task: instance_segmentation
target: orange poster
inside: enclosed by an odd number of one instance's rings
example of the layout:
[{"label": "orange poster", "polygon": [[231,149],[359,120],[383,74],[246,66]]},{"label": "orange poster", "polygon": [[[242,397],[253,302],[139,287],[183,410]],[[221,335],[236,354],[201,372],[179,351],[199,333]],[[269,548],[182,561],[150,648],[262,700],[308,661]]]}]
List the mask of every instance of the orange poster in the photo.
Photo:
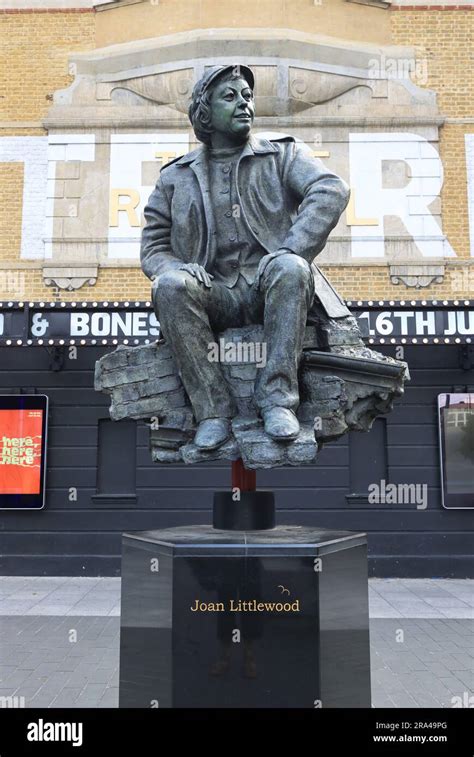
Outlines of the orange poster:
[{"label": "orange poster", "polygon": [[43,411],[32,409],[6,409],[0,411],[0,494],[40,494],[42,431]]}]

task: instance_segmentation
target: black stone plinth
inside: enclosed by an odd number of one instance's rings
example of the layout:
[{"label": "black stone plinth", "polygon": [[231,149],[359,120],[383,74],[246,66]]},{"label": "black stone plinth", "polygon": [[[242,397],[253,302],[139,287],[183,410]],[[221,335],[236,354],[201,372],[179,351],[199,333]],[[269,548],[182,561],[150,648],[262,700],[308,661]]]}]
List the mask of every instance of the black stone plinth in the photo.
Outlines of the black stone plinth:
[{"label": "black stone plinth", "polygon": [[366,534],[283,525],[268,531],[218,531],[208,525],[123,534],[119,707],[127,708],[180,707],[203,708],[241,707],[260,708],[371,707]]}]

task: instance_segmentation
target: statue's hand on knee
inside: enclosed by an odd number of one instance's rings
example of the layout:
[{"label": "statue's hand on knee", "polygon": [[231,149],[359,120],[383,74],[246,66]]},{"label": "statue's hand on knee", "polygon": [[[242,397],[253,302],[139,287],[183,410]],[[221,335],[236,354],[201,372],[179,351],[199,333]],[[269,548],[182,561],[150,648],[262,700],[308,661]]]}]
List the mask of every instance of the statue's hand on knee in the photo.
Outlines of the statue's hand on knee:
[{"label": "statue's hand on knee", "polygon": [[186,263],[179,266],[179,270],[182,270],[186,271],[196,278],[198,281],[208,288],[211,288],[213,276],[206,271],[204,267],[196,263]]}]

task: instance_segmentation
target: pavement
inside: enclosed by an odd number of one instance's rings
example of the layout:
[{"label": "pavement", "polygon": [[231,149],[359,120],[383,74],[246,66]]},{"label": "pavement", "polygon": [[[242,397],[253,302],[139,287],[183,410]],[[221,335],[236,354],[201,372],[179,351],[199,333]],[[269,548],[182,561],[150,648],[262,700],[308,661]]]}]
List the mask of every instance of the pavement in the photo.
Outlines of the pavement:
[{"label": "pavement", "polygon": [[[114,708],[118,706],[120,616],[120,578],[60,577],[0,577],[0,706]],[[402,708],[474,707],[474,581],[458,579],[394,579],[369,579],[372,698],[374,707]]]}]

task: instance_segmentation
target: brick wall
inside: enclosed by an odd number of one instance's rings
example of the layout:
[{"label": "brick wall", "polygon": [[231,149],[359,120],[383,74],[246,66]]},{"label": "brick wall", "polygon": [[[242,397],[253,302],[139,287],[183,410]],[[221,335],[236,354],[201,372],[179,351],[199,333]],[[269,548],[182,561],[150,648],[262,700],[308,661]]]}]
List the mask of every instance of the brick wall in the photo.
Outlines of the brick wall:
[{"label": "brick wall", "polygon": [[[0,37],[2,41],[0,51],[0,137],[25,137],[46,135],[41,123],[51,105],[52,96],[55,91],[67,87],[74,79],[68,71],[68,59],[71,52],[92,49],[95,45],[95,13],[86,9],[68,10],[28,11],[0,10]],[[20,261],[21,231],[22,227],[24,164],[20,162],[0,162],[0,179],[1,191],[0,214],[0,299],[49,299],[52,291],[44,286],[38,262]],[[9,142],[9,161],[13,159]]]},{"label": "brick wall", "polygon": [[[425,289],[408,288],[401,284],[395,286],[390,283],[386,266],[320,266],[323,271],[341,295],[353,301],[361,300],[399,300],[446,299],[467,298],[470,290],[472,300],[474,289],[474,276],[473,269],[468,270],[458,266],[449,268],[442,284],[437,284]],[[52,287],[44,287],[41,269],[21,269],[18,274],[25,290],[13,299],[39,301],[58,301],[63,300],[86,301],[117,301],[136,300],[145,301],[150,299],[150,282],[139,268],[101,269],[96,286],[85,286],[75,292],[68,292]],[[17,288],[17,279],[8,278],[6,272],[0,271],[0,299],[11,299],[13,294],[8,292],[10,279]]]},{"label": "brick wall", "polygon": [[406,286],[402,283],[396,285],[392,284],[386,266],[347,266],[321,267],[333,285],[344,298],[352,301],[363,300],[433,300],[474,298],[474,268],[468,269],[457,265],[447,268],[443,282],[439,284],[433,284],[428,287],[418,289]]},{"label": "brick wall", "polygon": [[447,8],[443,10],[406,10],[400,8],[391,14],[393,44],[404,45],[415,45],[421,54],[428,58],[428,80],[425,86],[437,92],[439,105],[443,114],[454,117],[473,117],[474,87],[473,64],[474,20],[474,11],[451,10]]},{"label": "brick wall", "polygon": [[74,79],[68,72],[68,58],[71,52],[88,50],[94,48],[95,28],[94,13],[86,9],[34,12],[0,11],[0,36],[2,40],[0,64],[0,91],[2,95],[1,122],[39,122],[46,114],[50,106],[53,93],[58,89],[66,88]]},{"label": "brick wall", "polygon": [[[355,266],[324,267],[325,271],[338,290],[348,299],[391,299],[474,298],[474,269],[470,267],[468,276],[459,276],[459,261],[474,261],[470,256],[466,184],[465,133],[474,133],[474,124],[463,122],[472,116],[474,97],[474,77],[472,73],[472,55],[474,31],[474,14],[467,10],[412,10],[399,7],[390,14],[393,44],[416,45],[418,56],[426,56],[428,63],[428,79],[426,86],[437,91],[441,112],[451,120],[441,129],[440,149],[445,171],[445,181],[442,193],[443,228],[460,259],[454,267],[449,267],[443,283],[418,290],[390,283],[387,266]],[[74,79],[68,72],[68,57],[72,51],[94,49],[96,16],[90,10],[77,11],[23,12],[0,12],[0,32],[2,39],[0,66],[0,136],[35,136],[45,134],[40,124],[51,104],[51,96],[57,90],[67,87]],[[21,293],[14,299],[49,300],[59,299],[96,300],[149,299],[149,282],[138,268],[100,269],[97,284],[71,293],[45,287],[39,261],[19,261],[22,218],[23,167],[21,163],[0,163],[2,198],[0,205],[0,300],[12,298],[12,281],[16,283],[13,290]]]},{"label": "brick wall", "polygon": [[135,300],[146,301],[150,299],[151,284],[139,268],[101,269],[96,286],[85,286],[78,290],[70,292],[53,287],[48,287],[44,285],[41,267],[38,263],[25,263],[21,269],[0,269],[0,301],[13,299],[15,300],[44,301],[48,302],[65,300],[74,301],[115,301]]}]

